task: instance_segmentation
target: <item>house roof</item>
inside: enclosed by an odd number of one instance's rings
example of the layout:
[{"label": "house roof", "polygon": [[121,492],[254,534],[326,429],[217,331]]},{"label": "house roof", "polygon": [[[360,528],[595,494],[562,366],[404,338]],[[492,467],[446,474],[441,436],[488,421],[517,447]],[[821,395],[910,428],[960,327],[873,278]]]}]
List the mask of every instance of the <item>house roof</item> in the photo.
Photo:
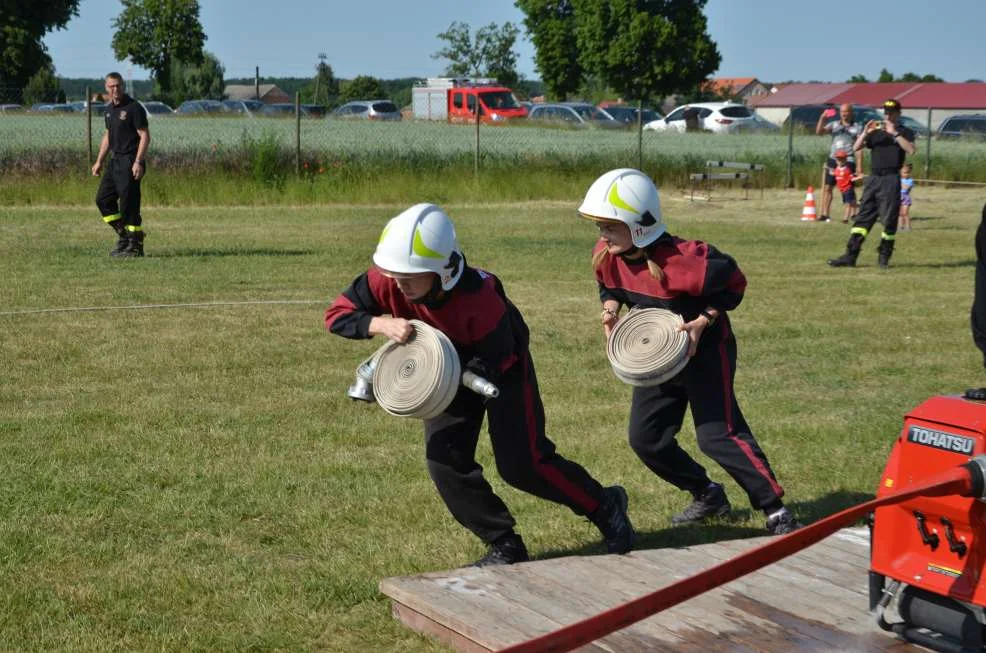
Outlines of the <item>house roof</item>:
[{"label": "house roof", "polygon": [[[228,99],[252,99],[257,97],[257,88],[253,85],[226,85],[224,92]],[[259,84],[259,97],[262,98],[270,94],[285,95],[287,94],[274,84]]]},{"label": "house roof", "polygon": [[785,107],[824,103],[838,104],[847,103],[871,106],[879,106],[888,98],[898,99],[904,109],[925,108],[950,109],[986,109],[986,83],[909,83],[897,82],[893,83],[835,84],[789,84],[758,102],[757,107]]},{"label": "house roof", "polygon": [[707,88],[714,92],[734,95],[738,94],[747,87],[755,82],[760,81],[753,77],[744,77],[736,78],[719,77],[706,81]]}]

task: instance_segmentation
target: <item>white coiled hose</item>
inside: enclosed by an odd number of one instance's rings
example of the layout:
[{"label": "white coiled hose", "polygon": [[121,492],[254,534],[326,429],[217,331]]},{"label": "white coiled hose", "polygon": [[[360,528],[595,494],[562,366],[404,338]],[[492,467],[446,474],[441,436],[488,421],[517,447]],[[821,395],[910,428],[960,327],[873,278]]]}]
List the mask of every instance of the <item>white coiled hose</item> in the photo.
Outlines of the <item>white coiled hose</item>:
[{"label": "white coiled hose", "polygon": [[657,308],[634,308],[618,321],[607,342],[607,354],[615,375],[625,383],[635,386],[653,386],[666,382],[678,374],[688,363],[689,335],[678,328],[685,322],[681,316],[671,311]]}]

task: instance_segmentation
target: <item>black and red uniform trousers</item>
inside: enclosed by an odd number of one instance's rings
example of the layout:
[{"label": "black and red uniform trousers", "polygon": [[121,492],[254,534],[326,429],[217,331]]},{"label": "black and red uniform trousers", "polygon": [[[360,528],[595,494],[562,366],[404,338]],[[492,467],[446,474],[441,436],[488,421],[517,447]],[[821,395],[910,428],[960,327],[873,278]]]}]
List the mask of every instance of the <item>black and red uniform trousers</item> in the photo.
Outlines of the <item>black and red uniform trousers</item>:
[{"label": "black and red uniform trousers", "polygon": [[696,352],[682,372],[670,381],[651,387],[635,387],[633,391],[629,429],[629,441],[632,448],[645,465],[657,475],[680,489],[698,494],[712,482],[705,469],[678,444],[676,437],[682,426],[687,406],[691,408],[698,445],[702,453],[716,461],[746,492],[752,507],[767,511],[779,509],[784,491],[777,481],[766,457],[752,434],[735,397],[733,386],[736,368],[737,346],[727,318],[724,312],[721,318],[704,332]]},{"label": "black and red uniform trousers", "polygon": [[533,495],[567,506],[577,515],[586,515],[598,508],[603,496],[603,487],[584,468],[558,454],[553,443],[545,436],[545,417],[532,358],[525,352],[508,370],[497,378],[500,397],[488,400],[465,388],[460,389],[453,402],[443,415],[424,421],[427,467],[440,495],[455,519],[487,544],[512,531],[515,521],[509,510],[484,477],[482,468],[474,458],[484,416],[488,418],[488,428],[498,473],[509,485]]}]

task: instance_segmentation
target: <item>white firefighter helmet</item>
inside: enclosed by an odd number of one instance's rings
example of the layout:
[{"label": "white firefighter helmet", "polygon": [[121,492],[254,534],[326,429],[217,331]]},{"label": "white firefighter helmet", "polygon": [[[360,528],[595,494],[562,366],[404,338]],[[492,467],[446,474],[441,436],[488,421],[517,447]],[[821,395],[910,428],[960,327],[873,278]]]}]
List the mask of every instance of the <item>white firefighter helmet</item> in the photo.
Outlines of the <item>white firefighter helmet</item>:
[{"label": "white firefighter helmet", "polygon": [[448,290],[455,286],[464,269],[464,259],[458,244],[453,224],[447,215],[436,204],[422,203],[411,207],[389,221],[382,232],[373,257],[373,262],[380,268],[388,273],[405,274],[431,272],[438,275],[443,290]]},{"label": "white firefighter helmet", "polygon": [[652,243],[667,230],[663,221],[658,190],[650,178],[638,170],[625,168],[612,170],[599,177],[589,188],[582,204],[578,210],[579,214],[586,218],[597,221],[620,221],[628,226],[634,246],[644,247]]}]

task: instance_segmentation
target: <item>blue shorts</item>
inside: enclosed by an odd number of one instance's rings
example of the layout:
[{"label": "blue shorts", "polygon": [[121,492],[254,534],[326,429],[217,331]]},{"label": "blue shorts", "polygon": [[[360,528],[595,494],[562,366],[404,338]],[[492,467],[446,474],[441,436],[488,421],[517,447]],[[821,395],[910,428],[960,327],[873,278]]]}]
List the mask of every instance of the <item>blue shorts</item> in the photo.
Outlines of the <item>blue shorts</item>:
[{"label": "blue shorts", "polygon": [[855,206],[857,202],[856,196],[854,187],[842,192],[842,197],[843,203],[848,205]]}]

